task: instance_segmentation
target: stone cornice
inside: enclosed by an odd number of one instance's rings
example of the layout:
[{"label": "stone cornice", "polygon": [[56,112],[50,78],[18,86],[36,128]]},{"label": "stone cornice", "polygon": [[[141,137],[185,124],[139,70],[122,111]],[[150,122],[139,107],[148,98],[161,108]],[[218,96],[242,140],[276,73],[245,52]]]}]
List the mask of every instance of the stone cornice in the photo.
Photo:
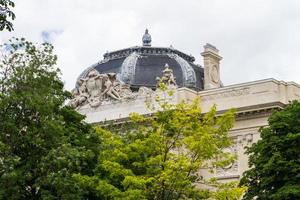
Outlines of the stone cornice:
[{"label": "stone cornice", "polygon": [[[239,121],[237,120],[251,119],[261,117],[268,117],[273,111],[282,109],[285,105],[279,102],[274,102],[272,103],[264,104],[246,107],[242,107],[237,109],[236,112],[236,120]],[[120,124],[125,123],[129,121],[129,117],[123,117],[125,118],[121,118],[112,120],[106,120],[101,122],[95,123],[92,124],[99,124],[103,125],[108,124]],[[219,110],[221,111],[217,111],[217,116],[221,115],[227,111],[229,110]],[[142,115],[146,117],[148,116],[152,116],[153,114],[154,113],[151,113],[147,114]]]},{"label": "stone cornice", "polygon": [[[236,120],[239,121],[248,119],[252,119],[262,117],[269,117],[274,111],[283,109],[285,106],[286,105],[280,102],[269,102],[271,103],[252,105],[254,106],[248,106],[237,108],[236,113]],[[224,111],[218,111],[218,114],[221,114],[225,112],[227,110],[222,110]]]},{"label": "stone cornice", "polygon": [[282,81],[277,80],[273,78],[266,78],[268,79],[264,79],[253,81],[252,81],[241,83],[229,85],[218,88],[204,90],[202,91],[197,92],[202,95],[209,93],[216,93],[221,90],[231,89],[243,87],[247,87],[260,84],[273,82],[273,83],[277,84],[281,84],[286,86],[291,85],[295,86],[300,88],[300,85],[292,81],[288,82]]}]

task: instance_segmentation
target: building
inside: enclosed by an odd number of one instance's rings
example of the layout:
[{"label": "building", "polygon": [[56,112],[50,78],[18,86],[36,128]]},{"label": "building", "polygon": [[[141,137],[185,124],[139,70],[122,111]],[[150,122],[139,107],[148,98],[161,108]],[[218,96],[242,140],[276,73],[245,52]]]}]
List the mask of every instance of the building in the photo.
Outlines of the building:
[{"label": "building", "polygon": [[87,116],[87,122],[92,123],[105,123],[109,121],[117,123],[127,120],[130,113],[135,112],[142,114],[150,114],[150,111],[146,108],[145,101],[153,98],[156,93],[155,89],[158,81],[163,81],[176,89],[175,95],[170,101],[176,103],[183,99],[187,100],[191,100],[199,96],[201,99],[201,105],[203,112],[207,112],[212,105],[216,103],[219,114],[231,108],[236,108],[237,112],[236,124],[231,131],[231,135],[234,141],[234,145],[230,148],[226,150],[238,155],[237,162],[223,168],[217,169],[214,174],[207,173],[204,169],[205,177],[216,177],[220,180],[225,181],[238,180],[244,171],[248,168],[247,157],[244,153],[245,147],[250,145],[258,140],[260,136],[258,131],[260,127],[267,125],[267,119],[274,109],[281,109],[290,101],[296,99],[300,99],[300,85],[293,82],[286,82],[273,79],[267,79],[225,86],[224,87],[220,79],[220,62],[222,58],[219,54],[217,48],[209,44],[205,45],[202,55],[205,63],[201,66],[194,63],[195,58],[171,47],[151,47],[151,35],[149,34],[147,29],[142,39],[143,45],[119,50],[104,54],[103,60],[86,69],[79,77],[76,84],[76,88],[73,90],[74,98],[70,103],[77,108],[79,112]]}]

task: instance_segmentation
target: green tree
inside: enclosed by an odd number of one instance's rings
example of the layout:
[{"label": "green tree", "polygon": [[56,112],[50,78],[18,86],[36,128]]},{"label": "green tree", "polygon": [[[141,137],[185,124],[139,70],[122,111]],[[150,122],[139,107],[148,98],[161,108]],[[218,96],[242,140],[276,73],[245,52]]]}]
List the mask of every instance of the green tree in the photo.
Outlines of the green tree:
[{"label": "green tree", "polygon": [[198,184],[209,184],[201,176],[198,172],[200,168],[213,168],[226,165],[234,160],[234,156],[223,152],[223,149],[230,146],[232,142],[228,134],[229,129],[233,126],[234,118],[234,112],[231,110],[216,118],[216,109],[215,105],[207,114],[202,115],[199,105],[199,99],[190,104],[183,102],[176,105],[171,104],[163,98],[158,98],[156,103],[160,107],[159,111],[155,112],[152,116],[144,117],[138,114],[131,114],[131,122],[123,125],[99,128],[103,144],[94,176],[84,176],[80,174],[73,175],[81,184],[87,190],[91,192],[100,199],[156,199],[160,200],[175,199],[206,199],[210,198],[215,199],[238,199],[244,190],[240,187],[238,191],[233,185],[229,185],[216,192],[211,192],[197,187]]},{"label": "green tree", "polygon": [[3,31],[5,29],[9,31],[12,31],[13,29],[13,25],[10,19],[13,20],[15,19],[15,15],[11,10],[15,5],[13,1],[9,0],[0,0],[0,31]]},{"label": "green tree", "polygon": [[241,181],[241,184],[245,185],[249,188],[244,197],[244,199],[249,200],[255,197],[258,199],[287,200],[291,200],[300,199],[300,121],[300,101],[292,101],[284,110],[275,112],[271,115],[268,121],[270,126],[265,127],[260,130],[261,135],[261,139],[246,151],[249,156],[249,165],[252,168],[245,172]]},{"label": "green tree", "polygon": [[99,150],[99,136],[90,125],[83,122],[84,117],[63,103],[71,95],[63,89],[63,84],[59,76],[60,72],[55,66],[57,58],[53,53],[53,47],[47,43],[37,46],[22,39],[12,39],[5,47],[0,62],[0,199],[83,199],[84,192],[72,177],[73,172],[87,175],[91,175],[97,160],[97,154]]}]

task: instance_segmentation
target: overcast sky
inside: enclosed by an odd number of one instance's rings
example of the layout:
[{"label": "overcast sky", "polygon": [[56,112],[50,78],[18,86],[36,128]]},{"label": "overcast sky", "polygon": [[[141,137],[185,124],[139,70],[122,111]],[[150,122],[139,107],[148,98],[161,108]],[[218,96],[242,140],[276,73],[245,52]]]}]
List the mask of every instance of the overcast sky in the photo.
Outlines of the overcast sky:
[{"label": "overcast sky", "polygon": [[15,32],[0,32],[0,43],[13,36],[18,37],[24,36],[29,40],[37,42],[48,41],[52,43],[59,58],[58,64],[63,73],[63,78],[67,89],[73,88],[77,76],[86,68],[103,58],[105,52],[142,44],[141,39],[145,29],[148,28],[152,38],[152,46],[173,47],[195,57],[197,65],[202,63],[201,53],[206,42],[215,45],[220,51],[220,55],[224,58],[221,62],[221,80],[226,85],[274,77],[279,80],[300,82],[300,0],[294,0],[164,0],[15,0],[16,6],[14,10],[17,18],[14,22]]}]

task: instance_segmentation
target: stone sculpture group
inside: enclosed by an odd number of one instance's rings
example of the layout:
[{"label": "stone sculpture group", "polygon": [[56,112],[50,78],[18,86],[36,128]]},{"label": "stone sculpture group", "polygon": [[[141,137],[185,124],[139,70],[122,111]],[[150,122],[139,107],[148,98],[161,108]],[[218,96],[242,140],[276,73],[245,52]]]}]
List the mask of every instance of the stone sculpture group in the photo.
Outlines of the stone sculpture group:
[{"label": "stone sculpture group", "polygon": [[173,70],[171,69],[170,68],[168,64],[166,62],[165,67],[165,69],[163,71],[163,76],[161,78],[159,77],[156,78],[157,82],[157,86],[158,88],[161,83],[162,83],[168,86],[175,86],[175,87],[177,86],[176,81],[176,79],[174,75],[173,74]]},{"label": "stone sculpture group", "polygon": [[[123,83],[117,79],[116,73],[110,73],[100,74],[97,70],[93,69],[87,73],[86,78],[80,78],[77,83],[77,87],[71,91],[73,96],[69,104],[73,107],[78,108],[87,105],[94,108],[106,103],[110,103],[116,101],[121,101],[133,99],[137,98],[139,96],[147,96],[151,95],[154,91],[150,88],[144,87],[139,88],[138,92],[132,92],[129,85]],[[160,83],[162,83],[168,86],[176,87],[176,80],[171,69],[169,67],[166,63],[162,78],[157,78],[158,87]]]}]

